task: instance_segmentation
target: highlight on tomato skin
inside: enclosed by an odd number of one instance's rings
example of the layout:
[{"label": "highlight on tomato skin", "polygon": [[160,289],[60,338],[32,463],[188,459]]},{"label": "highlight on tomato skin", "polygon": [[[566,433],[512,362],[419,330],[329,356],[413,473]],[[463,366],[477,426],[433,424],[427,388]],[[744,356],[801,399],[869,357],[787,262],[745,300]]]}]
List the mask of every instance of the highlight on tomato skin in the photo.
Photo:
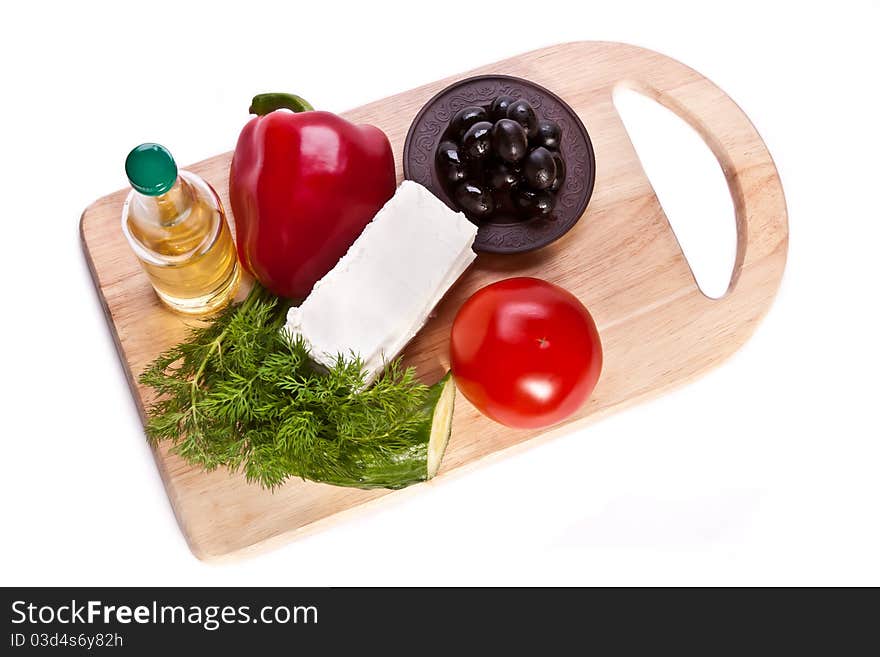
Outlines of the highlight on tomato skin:
[{"label": "highlight on tomato skin", "polygon": [[573,294],[558,286],[540,279],[518,276],[497,282],[480,289],[464,303],[453,322],[450,345],[452,371],[459,390],[481,413],[502,424],[516,428],[543,428],[557,423],[577,413],[592,392],[600,376],[603,358],[600,338],[594,320],[586,308]]}]

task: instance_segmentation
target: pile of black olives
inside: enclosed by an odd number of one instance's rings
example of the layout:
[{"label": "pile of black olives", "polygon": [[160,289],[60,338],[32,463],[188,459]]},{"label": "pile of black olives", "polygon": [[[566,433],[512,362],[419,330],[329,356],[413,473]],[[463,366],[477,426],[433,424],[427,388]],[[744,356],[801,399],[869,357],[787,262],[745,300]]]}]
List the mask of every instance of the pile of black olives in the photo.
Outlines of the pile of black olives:
[{"label": "pile of black olives", "polygon": [[436,153],[437,169],[450,196],[467,217],[477,223],[495,220],[525,220],[537,217],[548,217],[554,209],[557,192],[565,180],[565,164],[560,154],[561,128],[556,122],[539,118],[528,101],[503,95],[496,98],[489,107],[469,106],[457,112],[450,122]]}]

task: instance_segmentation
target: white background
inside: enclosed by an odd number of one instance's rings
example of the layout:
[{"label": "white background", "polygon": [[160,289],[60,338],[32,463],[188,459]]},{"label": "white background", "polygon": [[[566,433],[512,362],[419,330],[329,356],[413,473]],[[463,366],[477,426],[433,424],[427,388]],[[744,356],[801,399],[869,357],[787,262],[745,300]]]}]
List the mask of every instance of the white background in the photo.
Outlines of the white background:
[{"label": "white background", "polygon": [[[156,1],[134,3],[4,3],[0,20],[0,190],[0,263],[3,283],[0,355],[2,470],[0,477],[0,584],[182,585],[533,584],[880,584],[880,477],[877,291],[878,209],[878,3],[865,2],[807,3],[737,3],[578,2],[563,16],[561,2],[433,3],[430,9],[415,4],[302,2],[179,3]],[[455,476],[263,556],[228,565],[203,565],[191,555],[174,521],[79,248],[78,215],[93,199],[125,186],[122,163],[129,148],[144,140],[162,141],[186,164],[232,148],[254,92],[294,90],[322,108],[339,111],[536,47],[577,39],[619,40],[659,50],[696,68],[726,90],[745,110],[765,139],[783,178],[791,224],[789,264],[777,302],[748,345],[722,366],[689,386],[572,434]],[[674,149],[664,169],[685,169]]]}]

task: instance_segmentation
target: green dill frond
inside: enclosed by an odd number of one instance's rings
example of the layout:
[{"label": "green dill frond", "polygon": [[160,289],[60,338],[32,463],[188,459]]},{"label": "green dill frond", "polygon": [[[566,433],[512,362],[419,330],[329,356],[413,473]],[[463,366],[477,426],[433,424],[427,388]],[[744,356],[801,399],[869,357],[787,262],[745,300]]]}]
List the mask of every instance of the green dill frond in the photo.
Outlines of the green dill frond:
[{"label": "green dill frond", "polygon": [[257,285],[244,302],[226,309],[211,322],[191,329],[185,342],[161,354],[143,371],[139,382],[156,392],[156,400],[147,410],[146,434],[151,443],[170,442],[173,452],[192,464],[210,471],[219,467],[243,472],[247,479],[272,490],[293,476],[345,486],[395,488],[424,479],[424,469],[416,466],[426,449],[424,427],[429,419],[423,409],[429,388],[419,382],[412,368],[404,368],[399,360],[392,362],[370,387],[366,387],[362,361],[342,354],[328,371],[312,362],[303,339],[282,329],[289,306]]}]

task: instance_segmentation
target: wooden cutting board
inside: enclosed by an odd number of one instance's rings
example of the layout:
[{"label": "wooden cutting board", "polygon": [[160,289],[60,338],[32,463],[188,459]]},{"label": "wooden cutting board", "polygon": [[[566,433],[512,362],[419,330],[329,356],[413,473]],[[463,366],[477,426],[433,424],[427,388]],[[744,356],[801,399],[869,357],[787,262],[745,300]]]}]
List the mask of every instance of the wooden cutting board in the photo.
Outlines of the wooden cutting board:
[{"label": "wooden cutting board", "polygon": [[[742,345],[770,306],[783,274],[788,238],[786,209],[779,176],[762,139],[736,104],[714,84],[683,64],[651,51],[617,43],[579,42],[549,47],[476,69],[343,113],[349,120],[377,125],[386,132],[394,148],[398,177],[402,177],[402,149],[409,125],[423,104],[451,82],[475,74],[507,74],[529,79],[561,96],[577,112],[591,134],[597,162],[595,190],[586,214],[565,237],[535,253],[511,256],[482,255],[437,308],[437,313],[406,351],[407,359],[427,381],[436,380],[449,367],[448,340],[451,321],[464,299],[486,284],[515,275],[531,275],[552,281],[575,293],[594,314],[604,346],[604,372],[592,397],[577,415],[551,431],[506,429],[482,416],[458,394],[452,437],[438,477],[405,490],[410,495],[425,486],[439,486],[449,473],[520,444],[581,426],[587,421],[683,383],[717,365]],[[701,293],[612,102],[612,92],[621,85],[639,91],[677,113],[700,133],[724,170],[734,202],[739,237],[731,286],[724,297],[714,301]],[[205,560],[237,555],[303,534],[354,508],[390,495],[389,491],[364,491],[294,480],[272,494],[224,470],[207,474],[191,467],[162,447],[154,453],[177,519],[195,555]],[[150,394],[135,382],[139,373],[158,354],[184,337],[186,323],[161,305],[120,231],[120,214],[126,189],[102,198],[85,210],[80,223],[83,247],[141,415]],[[188,166],[216,186],[228,211],[227,183],[231,152]]]}]

